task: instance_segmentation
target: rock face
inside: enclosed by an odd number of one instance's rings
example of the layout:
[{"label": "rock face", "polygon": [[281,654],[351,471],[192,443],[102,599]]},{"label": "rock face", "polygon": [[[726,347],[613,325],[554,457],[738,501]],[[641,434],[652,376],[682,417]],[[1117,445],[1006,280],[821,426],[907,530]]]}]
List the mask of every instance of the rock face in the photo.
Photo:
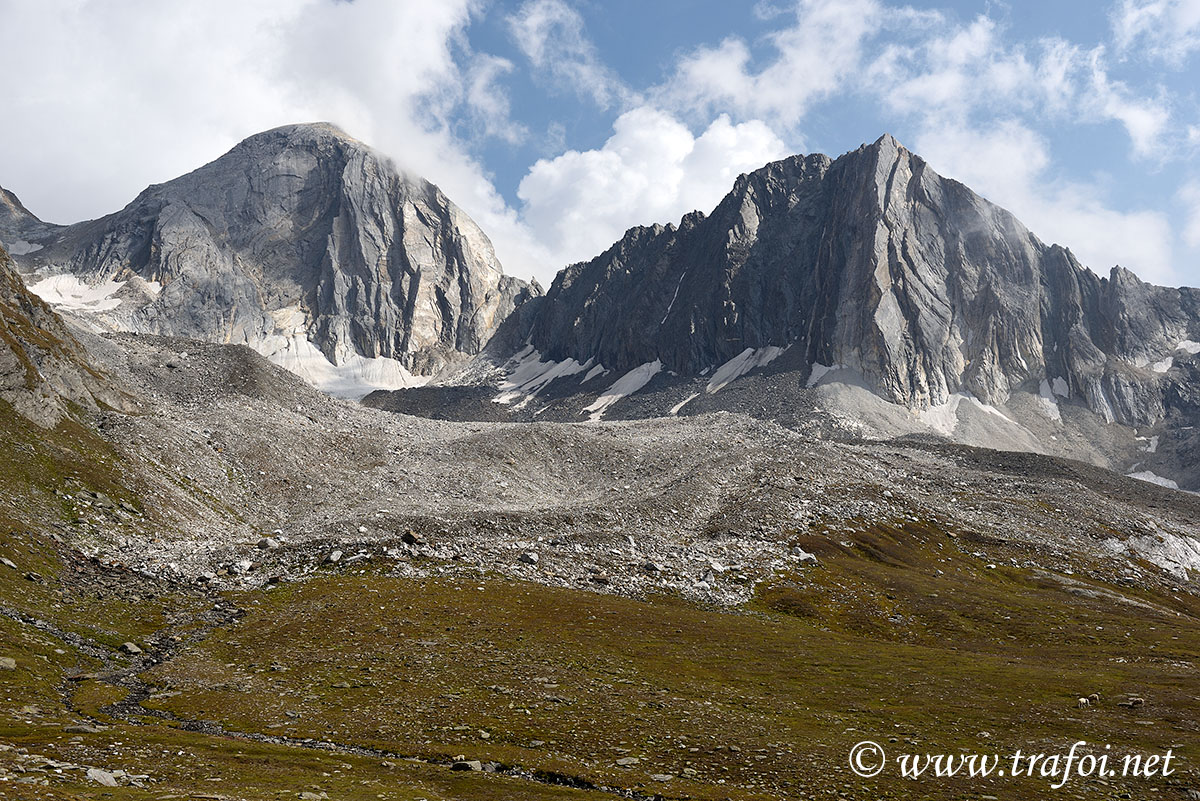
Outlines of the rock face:
[{"label": "rock face", "polygon": [[21,267],[51,278],[32,286],[39,293],[76,311],[91,311],[110,327],[249,345],[318,383],[330,362],[377,386],[402,385],[480,350],[501,321],[537,289],[503,274],[488,238],[434,184],[401,173],[382,156],[329,124],[282,127],[251,137],[214,162],[171,182],[149,187],[121,212],[66,228],[39,223],[8,193],[0,238],[23,241]]},{"label": "rock face", "polygon": [[555,280],[528,327],[529,342],[545,359],[600,364],[617,375],[654,361],[682,376],[694,376],[742,357],[748,363],[789,349],[788,363],[813,378],[834,365],[856,371],[873,391],[889,401],[918,409],[945,404],[955,393],[968,392],[984,403],[1002,404],[1014,389],[1029,382],[1050,394],[1078,399],[1107,420],[1139,426],[1164,417],[1164,397],[1177,390],[1180,370],[1171,371],[1174,360],[1200,349],[1200,291],[1150,286],[1119,267],[1104,279],[1084,268],[1066,248],[1044,245],[1014,217],[957,182],[942,177],[889,136],[834,160],[822,155],[790,157],[743,176],[708,218],[698,212],[685,216],[679,226],[636,227],[598,258],[566,268]]},{"label": "rock face", "polygon": [[104,376],[90,366],[85,351],[60,318],[48,305],[26,289],[9,255],[0,248],[0,400],[41,426],[53,426],[66,411],[69,403],[89,408],[102,404],[119,408],[124,404],[120,395],[109,387]]}]

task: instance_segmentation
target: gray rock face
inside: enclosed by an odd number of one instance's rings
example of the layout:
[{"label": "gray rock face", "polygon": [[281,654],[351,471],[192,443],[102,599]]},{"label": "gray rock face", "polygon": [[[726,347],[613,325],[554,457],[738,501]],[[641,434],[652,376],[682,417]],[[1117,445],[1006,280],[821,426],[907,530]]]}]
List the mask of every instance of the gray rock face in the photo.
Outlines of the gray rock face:
[{"label": "gray rock face", "polygon": [[634,228],[600,257],[568,267],[556,279],[527,327],[530,343],[549,359],[592,360],[617,374],[655,360],[684,377],[721,366],[748,349],[789,348],[789,363],[808,375],[819,365],[849,367],[885,399],[917,409],[943,404],[955,393],[967,391],[985,403],[1003,403],[1017,386],[1045,381],[1049,391],[1079,400],[1107,420],[1137,425],[1158,420],[1182,373],[1169,367],[1200,339],[1200,290],[1152,287],[1119,267],[1104,279],[1084,268],[1066,248],[1044,245],[1013,216],[954,181],[943,178],[889,136],[834,160],[822,155],[790,157],[743,176],[710,216],[692,212],[676,226]]},{"label": "gray rock face", "polygon": [[85,351],[61,319],[49,306],[26,289],[9,255],[0,248],[0,399],[24,416],[42,426],[54,426],[67,410],[69,403],[92,409],[101,403],[121,409],[125,403],[120,393],[110,387],[104,376],[91,367]]},{"label": "gray rock face", "polygon": [[482,348],[498,324],[534,291],[526,283],[503,274],[487,236],[432,183],[401,173],[379,154],[329,124],[287,126],[251,137],[217,160],[181,178],[146,189],[122,212],[64,228],[42,226],[16,211],[0,222],[0,237],[20,235],[36,249],[20,258],[23,268],[49,274],[65,269],[88,283],[126,282],[117,296],[126,302],[99,315],[118,328],[250,345],[301,373],[317,351],[336,366],[359,362],[359,357],[393,359],[413,374],[429,374]]}]

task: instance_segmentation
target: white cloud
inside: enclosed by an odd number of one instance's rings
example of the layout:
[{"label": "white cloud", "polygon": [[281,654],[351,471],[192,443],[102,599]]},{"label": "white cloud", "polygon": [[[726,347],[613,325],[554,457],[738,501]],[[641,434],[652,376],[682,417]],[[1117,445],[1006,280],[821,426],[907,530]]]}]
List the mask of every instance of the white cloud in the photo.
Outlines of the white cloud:
[{"label": "white cloud", "polygon": [[1180,66],[1193,50],[1200,48],[1200,0],[1123,0],[1111,15],[1114,39],[1119,51],[1124,54],[1134,51]]},{"label": "white cloud", "polygon": [[519,196],[523,202],[522,215],[544,244],[556,255],[559,266],[598,255],[633,225],[677,221],[685,213],[697,209],[709,212],[730,189],[737,175],[788,154],[784,143],[762,122],[732,123],[727,116],[719,116],[698,138],[684,124],[661,110],[641,106],[618,117],[613,134],[601,148],[582,152],[571,150],[553,159],[538,161],[520,184]]},{"label": "white cloud", "polygon": [[1104,275],[1116,263],[1137,273],[1145,279],[1160,283],[1175,283],[1179,276],[1174,272],[1171,225],[1164,214],[1154,211],[1119,212],[1105,205],[1100,186],[1067,180],[1053,173],[1048,146],[1038,134],[1015,119],[992,124],[985,131],[952,124],[929,125],[917,138],[915,146],[937,172],[963,182],[982,195],[1012,212],[1041,239],[1069,247],[1085,265]]},{"label": "white cloud", "polygon": [[799,0],[795,6],[795,24],[766,36],[776,55],[764,66],[756,68],[750,46],[739,38],[728,38],[715,47],[701,47],[681,58],[671,79],[655,93],[658,101],[674,109],[694,113],[729,111],[744,116],[765,119],[789,128],[798,123],[812,103],[834,92],[861,66],[864,41],[878,30],[884,19],[884,9],[876,0]]},{"label": "white cloud", "polygon": [[1184,184],[1178,194],[1179,201],[1184,205],[1185,221],[1182,233],[1183,241],[1193,249],[1200,250],[1200,180],[1193,180]]},{"label": "white cloud", "polygon": [[1102,64],[1103,48],[1097,48],[1090,56],[1091,71],[1090,92],[1084,97],[1083,106],[1086,111],[1092,111],[1102,118],[1116,120],[1124,126],[1133,145],[1135,154],[1142,156],[1152,156],[1160,153],[1164,145],[1163,139],[1170,119],[1170,110],[1163,101],[1138,95],[1122,82],[1110,80]]},{"label": "white cloud", "polygon": [[54,222],[70,222],[119,209],[150,183],[169,180],[216,157],[248,135],[282,124],[327,119],[396,159],[399,164],[436,182],[490,234],[508,271],[524,276],[548,258],[496,191],[485,172],[450,129],[455,108],[486,121],[483,133],[511,139],[520,129],[507,118],[507,100],[496,84],[506,65],[469,52],[462,38],[476,0],[359,0],[349,3],[326,0],[210,0],[204,3],[111,3],[92,0],[46,3],[0,0],[0,50],[21,75],[0,88],[6,123],[0,127],[0,184],[18,193],[32,211]]},{"label": "white cloud", "polygon": [[976,112],[1016,111],[1060,114],[1070,105],[1076,92],[1074,73],[1083,65],[1079,49],[1062,39],[1048,38],[1029,44],[1007,45],[998,22],[981,15],[965,25],[956,25],[940,18],[931,21],[912,44],[891,43],[864,67],[864,89],[877,95],[891,109],[908,114],[968,116]]},{"label": "white cloud", "polygon": [[594,45],[585,35],[583,18],[563,0],[529,0],[508,20],[510,30],[518,46],[534,67],[537,75],[549,75],[561,85],[589,98],[602,108],[625,104],[633,99],[633,94],[612,70],[602,63]]},{"label": "white cloud", "polygon": [[486,135],[502,139],[514,145],[527,139],[528,132],[524,125],[514,121],[511,116],[510,103],[506,90],[496,84],[498,79],[512,71],[514,65],[506,59],[490,55],[480,55],[475,57],[469,70],[466,97],[473,119]]}]

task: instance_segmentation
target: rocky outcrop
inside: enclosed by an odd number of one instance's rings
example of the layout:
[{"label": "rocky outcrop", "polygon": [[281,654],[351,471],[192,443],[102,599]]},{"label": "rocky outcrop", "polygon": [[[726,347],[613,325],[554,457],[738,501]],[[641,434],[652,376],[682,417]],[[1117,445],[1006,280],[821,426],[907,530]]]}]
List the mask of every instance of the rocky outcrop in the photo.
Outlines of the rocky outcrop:
[{"label": "rocky outcrop", "polygon": [[54,426],[72,406],[94,409],[101,405],[119,408],[124,404],[123,396],[108,385],[107,378],[90,366],[85,351],[61,319],[46,303],[27,291],[8,253],[0,248],[0,400],[40,426]]},{"label": "rocky outcrop", "polygon": [[822,155],[790,157],[743,176],[711,215],[689,214],[678,225],[632,229],[603,255],[560,272],[528,328],[529,343],[548,360],[600,364],[617,374],[654,361],[683,376],[694,376],[727,363],[748,349],[785,348],[804,375],[836,365],[857,371],[869,387],[889,401],[918,409],[945,404],[955,393],[968,392],[985,403],[1001,404],[1022,384],[1081,401],[1107,420],[1139,425],[1162,418],[1175,354],[1186,355],[1200,337],[1200,291],[1150,286],[1118,267],[1105,279],[1083,267],[1067,249],[1042,243],[1014,217],[957,182],[942,177],[889,136],[834,160]]},{"label": "rocky outcrop", "polygon": [[[47,276],[65,271],[93,287],[107,287],[105,296],[90,308],[108,327],[250,345],[303,374],[315,359],[382,373],[427,375],[456,360],[480,351],[500,322],[535,291],[523,281],[504,275],[489,240],[471,219],[430,182],[400,172],[387,159],[329,124],[282,127],[247,139],[218,160],[176,180],[149,187],[122,211],[97,220],[41,232],[27,219],[0,228],[29,242],[33,250],[20,258],[23,268]],[[69,294],[51,282],[45,294]]]}]

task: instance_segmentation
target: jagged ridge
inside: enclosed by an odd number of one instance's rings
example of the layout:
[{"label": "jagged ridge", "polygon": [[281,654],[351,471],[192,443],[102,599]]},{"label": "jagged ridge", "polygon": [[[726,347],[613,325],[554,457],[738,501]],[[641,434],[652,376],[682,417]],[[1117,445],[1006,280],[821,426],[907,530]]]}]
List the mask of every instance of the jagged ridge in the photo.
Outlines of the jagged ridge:
[{"label": "jagged ridge", "polygon": [[1161,419],[1168,379],[1148,366],[1169,357],[1182,341],[1200,339],[1200,292],[1151,286],[1118,267],[1105,279],[1084,268],[1066,248],[1042,243],[1012,215],[938,173],[887,135],[833,161],[823,155],[790,157],[743,176],[711,215],[688,214],[678,226],[635,228],[597,259],[568,267],[555,280],[530,327],[530,342],[549,358],[599,362],[619,372],[656,360],[681,375],[694,375],[725,362],[748,348],[789,347],[799,350],[804,374],[818,364],[854,368],[883,398],[918,409],[939,404],[963,390],[988,403],[1001,403],[1020,385],[1044,380],[1111,420],[1135,424]]}]

